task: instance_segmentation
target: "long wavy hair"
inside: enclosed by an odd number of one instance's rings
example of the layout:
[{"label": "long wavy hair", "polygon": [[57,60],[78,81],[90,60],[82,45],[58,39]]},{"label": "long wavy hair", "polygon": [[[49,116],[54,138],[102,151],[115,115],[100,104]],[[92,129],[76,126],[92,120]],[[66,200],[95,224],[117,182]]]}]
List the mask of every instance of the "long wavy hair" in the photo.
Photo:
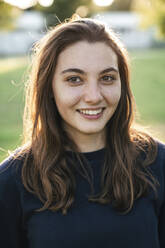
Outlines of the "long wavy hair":
[{"label": "long wavy hair", "polygon": [[[126,213],[131,210],[135,200],[148,194],[151,188],[156,192],[157,181],[152,175],[149,169],[149,165],[154,161],[157,153],[157,144],[150,136],[133,128],[134,111],[134,101],[130,86],[129,66],[127,52],[123,45],[116,36],[113,31],[100,22],[91,19],[74,17],[68,21],[58,25],[50,30],[36,45],[34,51],[34,56],[31,74],[27,85],[25,111],[24,114],[24,140],[22,148],[19,154],[23,156],[22,180],[25,187],[29,192],[36,194],[44,206],[36,211],[41,211],[47,209],[54,211],[61,210],[64,215],[74,202],[74,195],[77,183],[75,173],[77,169],[81,174],[91,184],[91,194],[87,200],[104,204],[111,204],[118,211],[122,213]],[[121,98],[114,114],[107,124],[107,131],[105,149],[105,161],[102,167],[101,180],[101,191],[96,195],[93,194],[93,188],[92,175],[90,169],[85,165],[83,157],[74,141],[69,136],[62,126],[62,120],[56,106],[55,100],[53,99],[52,82],[59,54],[67,47],[79,41],[86,41],[90,43],[103,42],[113,49],[118,59],[118,65],[121,81]],[[67,158],[67,151],[68,147],[74,154],[76,159]]]}]

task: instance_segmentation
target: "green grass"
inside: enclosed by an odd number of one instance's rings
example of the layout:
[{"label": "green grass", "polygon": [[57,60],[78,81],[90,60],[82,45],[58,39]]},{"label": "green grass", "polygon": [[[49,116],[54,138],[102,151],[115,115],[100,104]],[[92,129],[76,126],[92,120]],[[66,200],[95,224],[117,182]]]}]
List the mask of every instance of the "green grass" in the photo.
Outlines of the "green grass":
[{"label": "green grass", "polygon": [[132,76],[131,85],[135,98],[138,112],[140,117],[138,121],[141,125],[145,126],[150,133],[156,138],[157,138],[165,143],[165,79],[164,75],[165,69],[165,49],[157,49],[155,50],[137,51],[131,53]]},{"label": "green grass", "polygon": [[139,112],[140,112],[143,123],[149,122],[153,124],[164,123],[165,125],[165,109],[164,105],[165,95],[165,79],[164,75],[165,65],[165,50],[155,50],[153,51],[148,51],[136,53],[132,53],[132,69],[133,73],[132,78],[132,87],[135,97]]},{"label": "green grass", "polygon": [[12,150],[20,144],[21,140],[20,136],[22,131],[22,121],[23,105],[24,101],[23,97],[24,87],[24,75],[26,68],[27,63],[25,58],[18,58],[16,59],[6,59],[0,60],[0,117],[1,115],[0,122],[0,162],[6,155],[8,150]]},{"label": "green grass", "polygon": [[[164,75],[165,71],[165,49],[161,49],[159,50],[152,50],[131,52],[132,75],[131,82],[131,86],[136,100],[138,112],[140,113],[140,119],[138,122],[153,129],[153,134],[160,139],[165,142],[165,110],[164,106],[165,90],[165,79]],[[10,59],[4,59],[0,60],[0,162],[6,156],[7,150],[11,150],[17,147],[21,143],[22,121],[22,117],[24,102],[24,90],[25,74],[27,66],[27,58],[14,58]]]}]

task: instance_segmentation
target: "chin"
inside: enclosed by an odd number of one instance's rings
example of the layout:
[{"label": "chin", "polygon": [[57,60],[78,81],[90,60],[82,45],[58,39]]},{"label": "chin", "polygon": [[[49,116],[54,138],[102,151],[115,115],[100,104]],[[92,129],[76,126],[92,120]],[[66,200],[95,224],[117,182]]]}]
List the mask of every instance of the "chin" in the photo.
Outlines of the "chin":
[{"label": "chin", "polygon": [[90,129],[82,130],[80,130],[81,133],[84,134],[82,133],[90,135],[95,134],[99,134],[103,132],[104,131],[104,127],[103,129],[94,128],[96,129],[92,128],[94,129],[91,128]]}]

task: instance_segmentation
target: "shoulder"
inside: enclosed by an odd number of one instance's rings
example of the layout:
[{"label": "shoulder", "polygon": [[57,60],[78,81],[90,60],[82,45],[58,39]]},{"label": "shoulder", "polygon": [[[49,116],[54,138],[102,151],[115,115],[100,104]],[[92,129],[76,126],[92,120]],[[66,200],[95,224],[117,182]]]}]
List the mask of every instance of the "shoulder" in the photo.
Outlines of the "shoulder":
[{"label": "shoulder", "polygon": [[154,162],[152,164],[151,163],[149,167],[153,175],[158,181],[159,185],[158,189],[160,196],[159,194],[160,199],[164,201],[165,191],[165,144],[158,141],[156,141],[157,145],[157,155]]},{"label": "shoulder", "polygon": [[12,154],[3,161],[0,164],[0,180],[1,180],[6,177],[6,178],[9,177],[14,176],[14,173],[15,175],[17,171],[20,171],[21,166],[22,168],[23,162],[23,156],[22,158],[20,157],[15,158],[15,156],[16,155]]},{"label": "shoulder", "polygon": [[165,144],[158,141],[156,141],[157,145],[157,155],[155,160],[153,164],[155,168],[156,169],[165,170]]},{"label": "shoulder", "polygon": [[165,160],[165,143],[162,143],[157,141],[158,151],[157,158],[159,158]]},{"label": "shoulder", "polygon": [[8,205],[12,200],[14,196],[15,199],[16,195],[18,198],[19,186],[21,183],[21,170],[23,163],[23,159],[17,158],[16,160],[12,154],[11,156],[4,160],[0,165],[0,201],[3,202],[8,202]]},{"label": "shoulder", "polygon": [[156,172],[158,172],[155,174],[160,173],[162,174],[163,170],[164,172],[164,176],[165,174],[165,144],[161,142],[157,141],[156,142],[157,148],[157,152],[156,157],[153,163],[152,161],[152,164],[150,164],[151,169]]}]

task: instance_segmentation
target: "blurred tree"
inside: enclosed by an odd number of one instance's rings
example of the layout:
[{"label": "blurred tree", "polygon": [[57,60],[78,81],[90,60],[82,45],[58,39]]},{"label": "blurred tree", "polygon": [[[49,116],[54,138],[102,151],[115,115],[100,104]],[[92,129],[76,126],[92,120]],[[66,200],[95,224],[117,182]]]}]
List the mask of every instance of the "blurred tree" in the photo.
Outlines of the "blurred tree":
[{"label": "blurred tree", "polygon": [[[62,22],[66,19],[71,17],[76,11],[80,6],[83,7],[84,7],[84,11],[82,11],[87,16],[90,11],[89,9],[91,4],[92,0],[55,0],[51,6],[46,8],[41,6],[42,5],[37,4],[34,8],[43,12],[47,17],[47,25],[53,25],[57,23]],[[81,11],[81,9],[79,10]],[[86,12],[85,10],[86,8]]]},{"label": "blurred tree", "polygon": [[130,11],[131,9],[132,4],[133,0],[114,0],[111,5],[110,5],[106,7],[100,7],[94,4],[93,4],[91,9],[93,14],[94,13],[95,13],[107,11]]},{"label": "blurred tree", "polygon": [[108,7],[109,10],[116,11],[130,11],[131,9],[132,1],[134,0],[114,0],[112,4]]},{"label": "blurred tree", "polygon": [[159,37],[165,38],[165,0],[137,0],[139,1],[134,0],[132,7],[132,9],[137,11],[141,14],[142,18],[142,25],[143,27],[147,27],[151,25],[157,26],[158,30],[158,33]]},{"label": "blurred tree", "polygon": [[19,15],[20,11],[19,9],[2,1],[0,1],[0,29],[3,30],[10,29],[14,28],[14,18],[15,18]]},{"label": "blurred tree", "polygon": [[115,11],[113,10],[122,11],[130,11],[131,9],[132,1],[134,0],[114,0],[114,2],[109,6],[105,7],[101,7],[94,4],[93,0],[54,0],[54,2],[51,6],[46,8],[41,6],[42,5],[37,4],[34,8],[41,11],[47,15],[47,25],[53,25],[59,22],[59,19],[61,22],[66,19],[71,17],[75,12],[81,16],[83,17],[90,16],[93,14],[104,11]]}]

